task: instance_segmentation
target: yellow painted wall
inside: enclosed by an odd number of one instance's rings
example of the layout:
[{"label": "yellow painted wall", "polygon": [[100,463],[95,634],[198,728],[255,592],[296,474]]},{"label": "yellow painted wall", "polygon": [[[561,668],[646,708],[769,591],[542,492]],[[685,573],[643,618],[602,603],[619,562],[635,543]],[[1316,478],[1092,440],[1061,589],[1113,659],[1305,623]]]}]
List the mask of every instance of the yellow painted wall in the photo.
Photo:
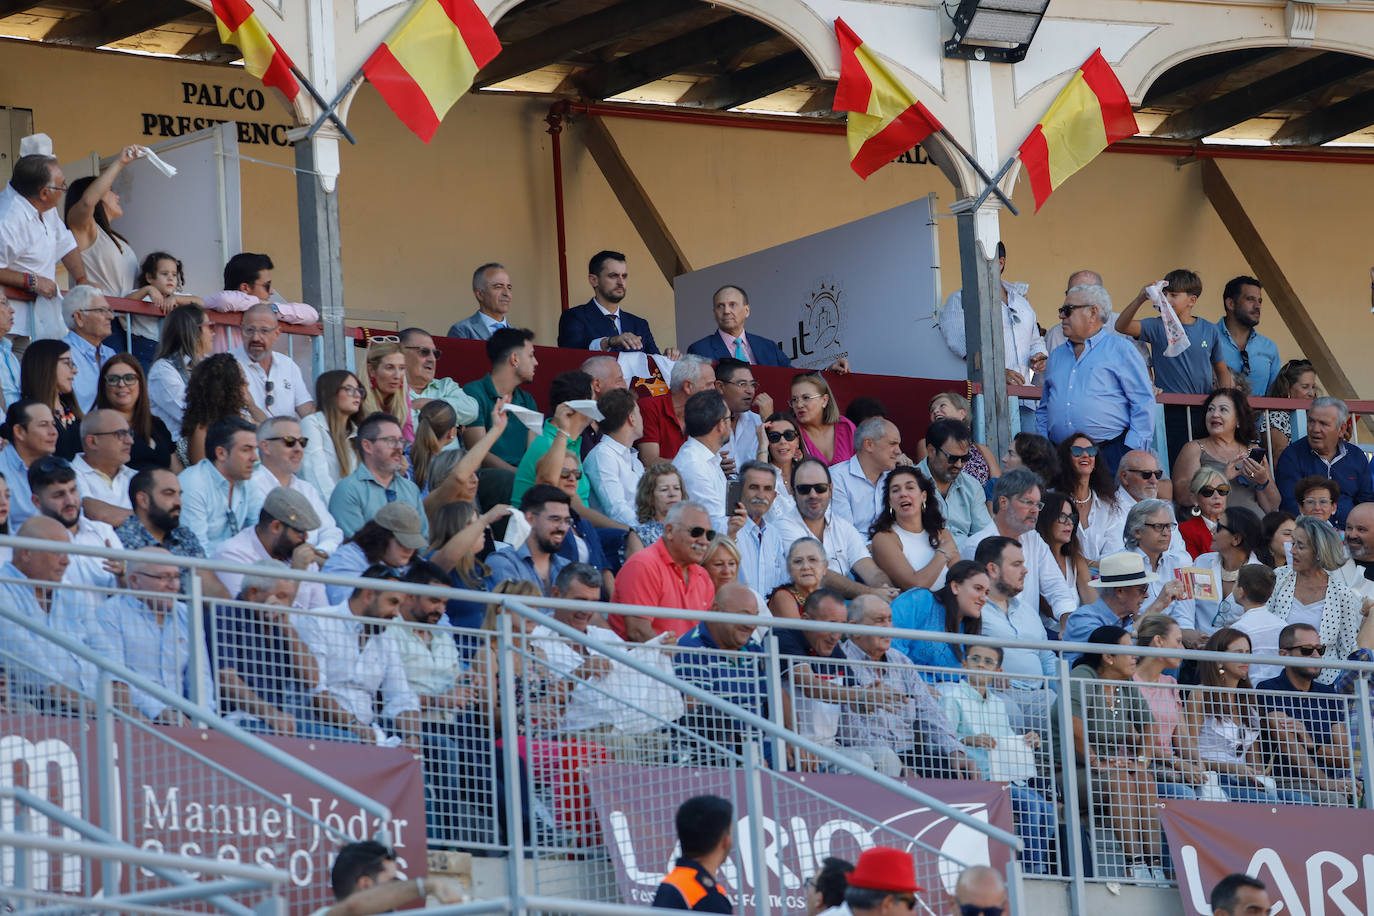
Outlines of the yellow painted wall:
[{"label": "yellow painted wall", "polygon": [[[515,317],[552,343],[559,309],[546,101],[485,93],[459,101],[428,148],[406,131],[367,86],[349,113],[360,146],[343,146],[340,195],[346,304],[351,314],[384,313],[440,331],[474,309],[468,288],[471,269],[489,259],[506,263],[516,285]],[[708,127],[615,118],[607,123],[692,265],[700,267],[847,222],[935,191],[948,206],[950,187],[932,165],[894,165],[862,182],[847,169],[844,137]],[[1201,193],[1198,167],[1163,157],[1108,153],[1067,183],[1036,216],[1024,181],[1015,196],[1023,215],[1001,219],[1010,255],[1007,277],[1027,281],[1043,324],[1053,323],[1067,273],[1082,266],[1098,269],[1119,304],[1172,267],[1188,266],[1204,275],[1201,315],[1217,318],[1224,280],[1250,270]],[[1373,165],[1225,160],[1220,165],[1359,391],[1374,396],[1374,364],[1363,356],[1370,321],[1363,285],[1369,264],[1367,215],[1374,206]],[[226,113],[182,103],[182,80],[248,87],[258,85],[236,68],[0,42],[0,105],[33,108],[36,129],[51,134],[64,160],[141,140],[142,112],[227,117]],[[586,300],[585,261],[603,246],[628,252],[631,269],[629,308],[651,319],[663,344],[673,341],[672,293],[582,145],[576,122],[562,134],[571,301]],[[271,253],[277,263],[276,286],[288,293],[299,288],[294,176],[285,170],[244,161],[242,167],[244,247]],[[940,220],[943,289],[960,285],[953,219]],[[1261,329],[1276,339],[1285,358],[1298,354],[1290,336],[1271,307]],[[290,150],[244,145],[241,154],[289,166]],[[283,122],[286,109],[271,100],[253,119]]]}]

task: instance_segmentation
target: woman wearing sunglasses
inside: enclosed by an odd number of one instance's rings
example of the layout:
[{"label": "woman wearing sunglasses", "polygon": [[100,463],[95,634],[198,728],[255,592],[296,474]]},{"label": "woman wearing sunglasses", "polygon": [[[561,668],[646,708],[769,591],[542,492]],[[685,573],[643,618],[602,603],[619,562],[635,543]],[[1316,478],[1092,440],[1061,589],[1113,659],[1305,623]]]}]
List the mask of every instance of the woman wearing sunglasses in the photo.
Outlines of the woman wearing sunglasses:
[{"label": "woman wearing sunglasses", "polygon": [[1099,446],[1084,433],[1074,433],[1059,444],[1057,452],[1059,475],[1052,483],[1052,488],[1071,497],[1078,519],[1078,537],[1082,552],[1089,564],[1094,564],[1108,551],[1105,544],[1114,539],[1114,521],[1118,526],[1124,513],[1119,504],[1118,488],[1104,460],[1099,460]]},{"label": "woman wearing sunglasses", "polygon": [[1189,554],[1195,559],[1210,550],[1218,519],[1228,506],[1228,500],[1235,492],[1235,488],[1228,482],[1220,471],[1211,467],[1201,467],[1194,472],[1186,489],[1193,507],[1193,515],[1179,525],[1179,533]]},{"label": "woman wearing sunglasses", "polygon": [[[1349,557],[1339,534],[1326,522],[1304,516],[1297,519],[1293,534],[1290,565],[1275,570],[1275,587],[1269,606],[1269,611],[1287,624],[1305,623],[1317,629],[1320,642],[1328,647],[1328,656],[1344,660],[1359,649],[1374,650],[1374,614],[1365,615],[1361,596],[1343,584],[1338,573]],[[1328,668],[1316,679],[1324,684],[1331,684],[1339,674],[1337,669]]]},{"label": "woman wearing sunglasses", "polygon": [[[1036,530],[1049,548],[1056,566],[1068,585],[1085,605],[1096,602],[1099,596],[1090,583],[1092,577],[1087,559],[1082,552],[1079,535],[1080,514],[1073,504],[1072,498],[1060,492],[1052,490],[1044,493],[1043,506],[1036,520]],[[1048,614],[1048,604],[1040,599],[1043,613]]]},{"label": "woman wearing sunglasses", "polygon": [[100,382],[95,401],[96,408],[117,410],[127,420],[134,437],[127,466],[136,470],[155,468],[168,469],[179,473],[183,468],[175,456],[173,439],[165,424],[152,414],[147,385],[143,370],[136,357],[127,352],[110,358],[100,370]]},{"label": "woman wearing sunglasses", "polygon": [[768,460],[777,471],[775,485],[775,501],[766,517],[771,521],[784,515],[795,515],[795,501],[789,489],[791,477],[795,466],[803,456],[800,429],[795,419],[787,414],[779,412],[770,415],[763,424],[767,444]]},{"label": "woman wearing sunglasses", "polygon": [[[1205,435],[1183,445],[1174,464],[1172,478],[1177,481],[1190,480],[1199,468],[1210,468],[1218,472],[1231,490],[1227,505],[1247,508],[1260,516],[1279,507],[1280,495],[1271,472],[1271,466],[1262,449],[1256,447],[1256,419],[1243,393],[1236,388],[1217,388],[1204,400]],[[1194,505],[1191,493],[1178,493],[1177,499],[1184,507]]]}]

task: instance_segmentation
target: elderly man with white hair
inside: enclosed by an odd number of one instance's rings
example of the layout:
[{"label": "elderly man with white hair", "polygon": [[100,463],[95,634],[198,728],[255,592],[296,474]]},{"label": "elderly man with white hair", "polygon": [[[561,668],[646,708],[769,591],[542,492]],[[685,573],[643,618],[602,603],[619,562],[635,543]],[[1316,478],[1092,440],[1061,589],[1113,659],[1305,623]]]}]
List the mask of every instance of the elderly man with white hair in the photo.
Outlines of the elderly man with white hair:
[{"label": "elderly man with white hair", "polygon": [[894,423],[883,417],[872,417],[859,424],[853,435],[855,452],[853,456],[832,470],[833,495],[831,505],[839,516],[850,522],[865,537],[883,506],[883,488],[885,475],[896,466],[902,455],[900,431]]},{"label": "elderly man with white hair", "polygon": [[1075,433],[1086,435],[1099,445],[1100,455],[1114,475],[1126,451],[1147,449],[1153,433],[1154,388],[1143,360],[1129,339],[1113,332],[1105,323],[1112,307],[1108,292],[1098,284],[1071,286],[1059,311],[1066,342],[1050,353],[1045,373],[1042,396],[1036,411],[1036,431],[1057,444]]},{"label": "elderly man with white hair", "polygon": [[82,285],[71,288],[62,299],[62,312],[64,321],[69,330],[63,341],[69,345],[71,357],[75,363],[76,375],[73,385],[77,400],[83,411],[91,411],[101,383],[100,370],[106,361],[115,355],[115,351],[102,343],[111,333],[113,313],[101,292],[94,287]]}]

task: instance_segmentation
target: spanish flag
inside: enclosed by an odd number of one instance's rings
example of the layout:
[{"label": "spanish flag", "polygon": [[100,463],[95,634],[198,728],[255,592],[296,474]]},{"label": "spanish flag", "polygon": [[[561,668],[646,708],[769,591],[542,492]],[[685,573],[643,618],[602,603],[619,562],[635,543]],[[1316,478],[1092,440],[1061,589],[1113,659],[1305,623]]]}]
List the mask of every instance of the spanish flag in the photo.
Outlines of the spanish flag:
[{"label": "spanish flag", "polygon": [[841,71],[832,110],[848,112],[847,133],[852,169],[864,179],[933,133],[942,129],[942,125],[884,65],[842,19],[836,18],[834,26],[841,53]]},{"label": "spanish flag", "polygon": [[1037,212],[1055,189],[1114,142],[1137,133],[1137,124],[1126,92],[1098,48],[1088,58],[1019,148],[1019,154],[1032,186]]},{"label": "spanish flag", "polygon": [[500,53],[501,45],[488,20],[472,0],[418,0],[363,66],[363,71],[395,114],[428,145],[448,109],[469,89],[477,72]]},{"label": "spanish flag", "polygon": [[293,64],[288,56],[267,31],[256,15],[251,5],[245,0],[212,0],[212,8],[221,42],[238,47],[243,54],[245,70],[268,86],[278,88],[290,102],[298,95],[301,87],[292,73]]}]

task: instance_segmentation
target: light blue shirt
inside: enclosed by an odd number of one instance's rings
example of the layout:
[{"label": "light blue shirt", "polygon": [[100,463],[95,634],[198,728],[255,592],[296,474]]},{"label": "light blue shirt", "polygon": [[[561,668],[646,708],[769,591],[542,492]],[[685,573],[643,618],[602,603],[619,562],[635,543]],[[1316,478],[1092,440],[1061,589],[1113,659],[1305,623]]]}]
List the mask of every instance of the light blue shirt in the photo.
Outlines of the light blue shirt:
[{"label": "light blue shirt", "polygon": [[[190,660],[192,650],[197,653],[200,670],[200,686],[204,707],[215,709],[214,683],[204,640],[191,646],[189,611],[183,602],[175,601],[159,623],[157,616],[142,600],[122,593],[101,604],[95,612],[89,643],[104,657],[117,662],[167,690],[194,702],[196,692],[192,690]],[[131,686],[131,698],[136,709],[153,720],[167,708],[160,700]]]},{"label": "light blue shirt", "polygon": [[350,538],[375,516],[376,512],[389,502],[399,501],[409,503],[419,514],[422,532],[427,539],[430,532],[419,489],[413,482],[399,474],[394,475],[389,487],[383,487],[364,464],[360,464],[356,469],[337,484],[330,498],[329,511],[346,538]]},{"label": "light blue shirt", "polygon": [[20,363],[14,354],[12,340],[7,336],[0,336],[0,390],[6,407],[20,398]]},{"label": "light blue shirt", "polygon": [[194,534],[208,556],[214,555],[222,543],[256,521],[249,516],[251,498],[247,481],[233,484],[221,474],[210,459],[206,458],[181,473],[178,478],[182,488],[182,506],[180,523]]},{"label": "light blue shirt", "polygon": [[[62,684],[86,696],[92,696],[97,676],[94,666],[37,634],[19,625],[6,622],[0,625],[0,654],[15,660],[6,666],[11,690],[29,701],[38,700],[54,684]],[[0,600],[30,619],[42,621],[58,632],[82,642],[87,641],[86,626],[78,604],[71,600],[80,594],[68,589],[54,588],[51,592],[51,610],[45,610],[37,599],[32,585],[12,563],[5,563],[0,569],[0,579],[13,581],[0,581]]]},{"label": "light blue shirt", "polygon": [[855,455],[831,469],[833,493],[831,505],[839,515],[847,520],[866,537],[875,519],[882,509],[883,492],[881,488],[887,474],[880,474],[877,483],[870,482],[859,462],[859,457]]},{"label": "light blue shirt", "polygon": [[63,342],[69,344],[70,354],[76,365],[77,373],[73,383],[74,393],[80,406],[84,412],[89,412],[93,407],[100,383],[100,370],[106,360],[114,356],[116,352],[103,344],[93,345],[72,330],[63,338]]},{"label": "light blue shirt", "polygon": [[1097,442],[1109,441],[1126,432],[1125,445],[1132,450],[1148,449],[1153,432],[1154,395],[1152,383],[1144,362],[1131,340],[1104,327],[1099,333],[1085,341],[1081,354],[1075,356],[1072,341],[1066,341],[1049,355],[1042,396],[1036,410],[1036,431],[1057,444],[1075,432],[1081,432]]},{"label": "light blue shirt", "polygon": [[549,557],[549,579],[547,585],[541,580],[534,566],[530,550],[527,543],[523,543],[517,548],[506,546],[490,554],[485,561],[490,571],[490,582],[494,585],[506,579],[511,579],[528,581],[536,585],[544,596],[549,596],[552,585],[561,569],[569,564],[570,560],[557,554]]},{"label": "light blue shirt", "polygon": [[33,503],[31,490],[27,477],[28,467],[19,456],[16,448],[11,442],[0,453],[0,471],[10,489],[10,513],[8,519],[8,530],[15,533],[28,518],[37,514],[37,509]]},{"label": "light blue shirt", "polygon": [[[343,544],[332,553],[321,569],[323,573],[342,576],[354,576],[361,577],[362,573],[371,566],[363,550],[354,542],[350,541]],[[347,601],[354,591],[351,587],[338,585],[325,585],[327,601],[332,605],[338,605]],[[410,569],[408,565],[402,568],[388,567],[399,576],[403,576]]]},{"label": "light blue shirt", "polygon": [[[947,494],[941,494],[937,484],[935,494],[946,527],[957,542],[961,543],[971,534],[992,524],[992,519],[987,509],[985,492],[977,480],[966,474],[957,475]],[[923,459],[916,467],[928,480],[935,481],[927,460]]]},{"label": "light blue shirt", "polygon": [[[983,606],[981,635],[1000,639],[1019,640],[1043,640],[1047,638],[1046,628],[1039,618],[1038,608],[1032,606],[1026,593],[1022,592],[1011,600],[1006,611],[990,600]],[[1036,676],[1055,676],[1055,657],[1052,651],[1006,648],[1001,668],[1011,679],[1012,686],[1023,689],[1043,689],[1047,683]],[[1024,676],[1017,680],[1016,675]],[[1038,605],[1038,594],[1035,598]]]},{"label": "light blue shirt", "polygon": [[1280,353],[1275,342],[1259,333],[1257,329],[1252,329],[1245,349],[1249,359],[1250,371],[1245,374],[1241,353],[1223,319],[1216,323],[1220,339],[1219,352],[1235,377],[1249,379],[1251,396],[1262,397],[1267,395],[1281,367]]},{"label": "light blue shirt", "polygon": [[[1117,626],[1129,631],[1133,629],[1135,620],[1134,616],[1125,619],[1121,618],[1100,598],[1095,602],[1081,607],[1070,615],[1061,637],[1064,642],[1086,642],[1093,631],[1102,626]],[[1065,656],[1076,664],[1081,655],[1076,653]]]}]

